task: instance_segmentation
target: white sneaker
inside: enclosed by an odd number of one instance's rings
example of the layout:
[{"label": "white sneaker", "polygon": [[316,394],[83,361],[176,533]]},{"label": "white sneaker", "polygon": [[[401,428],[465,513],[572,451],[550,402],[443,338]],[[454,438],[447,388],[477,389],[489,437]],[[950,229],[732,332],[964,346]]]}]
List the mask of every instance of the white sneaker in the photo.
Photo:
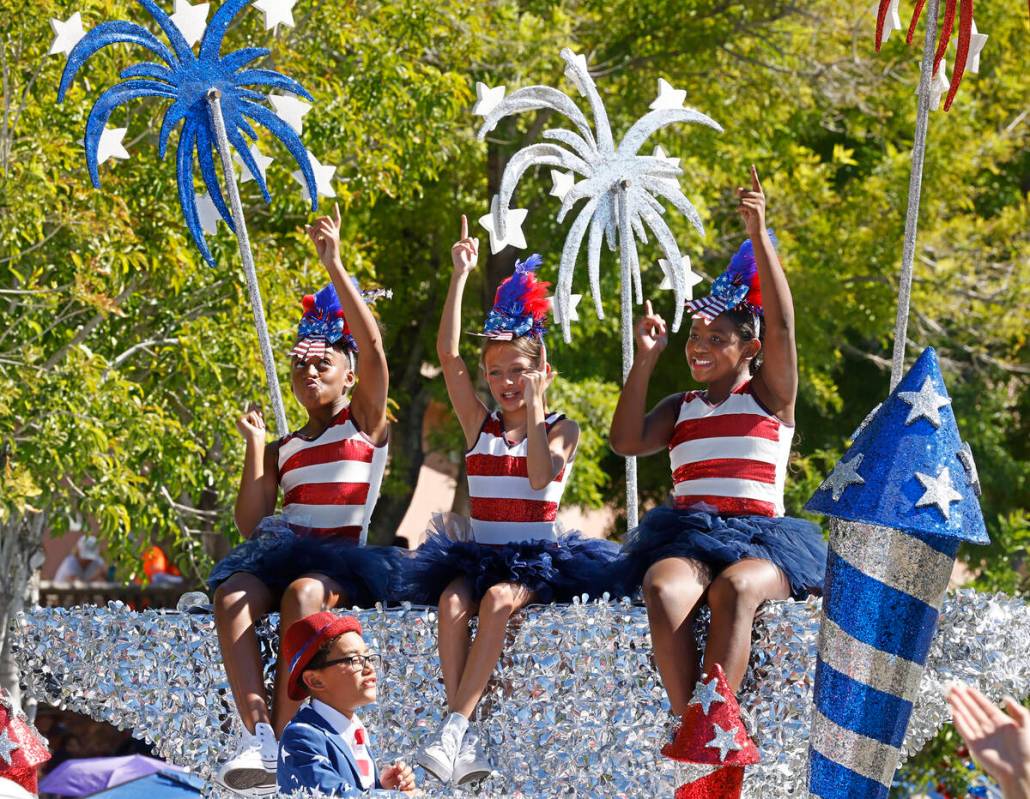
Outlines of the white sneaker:
[{"label": "white sneaker", "polygon": [[420,747],[415,756],[415,761],[425,769],[431,775],[445,784],[450,783],[455,761],[460,749],[462,738],[461,732],[452,725],[448,725],[446,720],[437,733],[430,738]]},{"label": "white sneaker", "polygon": [[277,759],[277,745],[271,725],[258,723],[253,734],[243,728],[236,754],[222,765],[216,776],[216,781],[228,789],[245,796],[269,796],[277,793],[276,767]]},{"label": "white sneaker", "polygon": [[492,771],[492,762],[488,752],[479,735],[470,728],[463,739],[458,753],[455,759],[451,779],[452,784],[456,786],[478,782],[488,777]]}]

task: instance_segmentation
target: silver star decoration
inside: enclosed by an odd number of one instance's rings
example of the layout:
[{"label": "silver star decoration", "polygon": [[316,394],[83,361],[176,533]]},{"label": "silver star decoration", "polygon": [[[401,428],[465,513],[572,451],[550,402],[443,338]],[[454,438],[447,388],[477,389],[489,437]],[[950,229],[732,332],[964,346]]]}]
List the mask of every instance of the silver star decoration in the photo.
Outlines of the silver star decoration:
[{"label": "silver star decoration", "polygon": [[494,196],[491,203],[491,213],[480,218],[479,222],[489,233],[491,253],[498,253],[509,245],[518,248],[526,248],[526,242],[522,227],[528,214],[528,209],[508,208],[505,214],[505,224],[503,230],[497,226],[497,216],[495,212],[497,208],[498,197]]},{"label": "silver star decoration", "polygon": [[970,485],[977,497],[982,496],[982,490],[976,465],[970,445],[966,442],[963,442],[961,448],[956,454],[958,459],[967,473]]},{"label": "silver star decoration", "polygon": [[883,27],[880,41],[881,45],[887,41],[894,30],[900,30],[903,28],[900,16],[899,8],[900,0],[891,0]]},{"label": "silver star decoration", "polygon": [[473,108],[472,113],[479,116],[486,116],[504,99],[505,91],[505,86],[491,87],[481,82],[476,82],[477,101]]},{"label": "silver star decoration", "polygon": [[966,63],[966,71],[975,74],[979,73],[981,53],[985,46],[989,37],[985,34],[980,34],[976,28],[975,19],[971,24],[971,38]]},{"label": "silver star decoration", "polygon": [[736,741],[736,735],[739,729],[738,727],[734,727],[728,730],[724,729],[717,723],[713,723],[713,727],[715,731],[715,736],[710,742],[706,743],[706,748],[720,749],[720,760],[724,761],[729,751],[739,751],[743,749],[742,745]]},{"label": "silver star decoration", "polygon": [[[684,255],[682,259],[680,267],[683,274],[685,285],[685,296],[687,300],[693,300],[693,287],[703,281],[703,276],[692,271],[691,266],[691,260],[688,255]],[[659,259],[659,265],[663,272],[663,279],[658,286],[659,290],[672,290],[674,287],[674,280],[670,263],[667,259]]]},{"label": "silver star decoration", "polygon": [[0,756],[9,767],[12,763],[12,759],[11,754],[20,748],[19,744],[10,740],[7,729],[4,729],[0,734]]},{"label": "silver star decoration", "polygon": [[950,518],[950,504],[962,500],[962,494],[954,489],[951,479],[949,467],[943,467],[936,477],[931,476],[916,472],[915,476],[925,490],[923,495],[914,505],[918,507],[936,506],[946,520]]},{"label": "silver star decoration", "polygon": [[[572,294],[568,305],[568,309],[571,315],[570,322],[580,321],[577,309],[583,295],[578,294]],[[560,307],[553,296],[548,298],[551,302],[551,311],[556,324],[561,324]]]},{"label": "silver star decoration", "polygon": [[298,134],[302,134],[303,118],[312,108],[311,104],[290,95],[283,95],[269,94],[268,98],[274,108],[276,114]]},{"label": "silver star decoration", "polygon": [[575,174],[572,172],[564,172],[552,169],[551,174],[553,185],[549,194],[561,200],[575,184]]},{"label": "silver star decoration", "polygon": [[701,705],[704,715],[708,715],[712,704],[724,703],[727,700],[718,692],[718,680],[714,677],[706,684],[703,678],[696,682],[694,695],[687,705]]},{"label": "silver star decoration", "polygon": [[852,485],[860,485],[865,483],[864,478],[856,472],[864,457],[864,453],[858,453],[849,461],[838,461],[833,470],[820,487],[820,490],[831,490],[833,501],[839,501],[845,490]]},{"label": "silver star decoration", "polygon": [[48,54],[52,55],[60,53],[69,54],[75,46],[85,35],[80,12],[76,12],[65,21],[51,18],[50,24],[55,36]]},{"label": "silver star decoration", "polygon": [[101,134],[98,146],[97,155],[98,164],[102,164],[110,158],[123,159],[128,159],[130,155],[123,145],[123,140],[127,132],[127,128],[105,128]]},{"label": "silver star decoration", "polygon": [[938,110],[940,106],[942,98],[947,94],[950,84],[950,82],[946,74],[946,59],[942,59],[938,69],[932,76],[929,87],[929,105],[931,110]]},{"label": "silver star decoration", "polygon": [[191,47],[201,39],[206,28],[209,9],[209,3],[200,3],[194,6],[187,0],[175,0],[175,11],[170,18],[182,34]]},{"label": "silver star decoration", "polygon": [[927,375],[919,391],[898,392],[898,398],[909,404],[911,408],[904,424],[909,425],[921,418],[926,418],[935,428],[939,428],[941,424],[939,409],[951,404],[951,399],[938,393],[934,387],[932,379]]},{"label": "silver star decoration", "polygon": [[658,96],[650,105],[650,110],[682,109],[685,101],[686,91],[676,89],[663,78],[658,78]]}]

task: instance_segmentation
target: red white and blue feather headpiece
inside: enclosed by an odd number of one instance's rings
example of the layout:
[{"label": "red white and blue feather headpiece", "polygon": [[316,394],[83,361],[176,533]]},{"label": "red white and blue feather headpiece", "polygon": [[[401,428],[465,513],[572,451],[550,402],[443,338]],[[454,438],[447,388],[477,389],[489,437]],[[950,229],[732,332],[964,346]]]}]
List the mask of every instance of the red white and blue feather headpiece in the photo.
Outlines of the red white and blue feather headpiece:
[{"label": "red white and blue feather headpiece", "polygon": [[516,261],[514,274],[500,284],[495,295],[494,305],[488,315],[481,335],[496,340],[511,340],[518,336],[531,336],[542,339],[546,331],[544,321],[550,311],[551,302],[548,296],[549,282],[538,280],[535,273],[542,263],[540,254],[533,254],[524,261]]},{"label": "red white and blue feather headpiece", "polygon": [[[731,260],[727,268],[713,283],[711,291],[707,296],[686,302],[686,307],[696,317],[702,318],[707,322],[711,322],[723,312],[740,308],[745,308],[755,315],[757,321],[763,314],[763,310],[760,281],[754,254],[752,241],[749,237],[742,244]],[[769,230],[769,234],[775,246],[776,241],[773,231]]]},{"label": "red white and blue feather headpiece", "polygon": [[[359,348],[351,333],[334,286],[330,283],[314,295],[305,295],[302,299],[303,314],[298,325],[298,340],[290,353],[292,357],[304,360],[312,356],[320,358],[324,355],[327,349],[341,341],[345,350],[357,353]],[[392,291],[381,289],[360,292],[363,300],[369,304],[380,298],[392,296]]]}]

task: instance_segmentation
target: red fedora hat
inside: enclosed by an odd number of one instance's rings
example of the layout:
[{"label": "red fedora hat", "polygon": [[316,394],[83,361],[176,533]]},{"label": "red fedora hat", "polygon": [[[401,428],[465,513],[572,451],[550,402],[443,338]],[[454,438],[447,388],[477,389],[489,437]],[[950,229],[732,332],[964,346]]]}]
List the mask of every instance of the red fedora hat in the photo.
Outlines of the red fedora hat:
[{"label": "red fedora hat", "polygon": [[307,697],[308,691],[301,679],[302,673],[325,641],[348,632],[362,633],[362,628],[358,619],[350,615],[339,615],[327,611],[310,615],[293,623],[287,631],[281,645],[284,660],[289,664],[289,675],[287,692],[290,699],[301,700]]}]

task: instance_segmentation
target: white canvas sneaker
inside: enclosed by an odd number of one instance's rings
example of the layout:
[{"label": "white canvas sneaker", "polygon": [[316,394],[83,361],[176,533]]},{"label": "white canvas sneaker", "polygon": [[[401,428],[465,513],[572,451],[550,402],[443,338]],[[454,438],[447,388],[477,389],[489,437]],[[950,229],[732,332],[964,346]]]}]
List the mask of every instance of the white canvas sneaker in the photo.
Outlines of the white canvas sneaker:
[{"label": "white canvas sneaker", "polygon": [[478,782],[488,777],[492,771],[492,762],[488,752],[479,735],[470,728],[462,740],[460,748],[454,763],[451,779],[452,784],[456,786]]},{"label": "white canvas sneaker", "polygon": [[274,795],[277,791],[276,768],[278,749],[274,733],[270,725],[258,723],[253,734],[243,728],[237,751],[219,770],[215,781],[240,795],[258,797]]},{"label": "white canvas sneaker", "polygon": [[450,783],[454,766],[454,762],[459,752],[463,735],[454,725],[450,725],[445,721],[437,733],[428,739],[418,750],[414,760],[425,769],[431,775],[445,784]]}]

